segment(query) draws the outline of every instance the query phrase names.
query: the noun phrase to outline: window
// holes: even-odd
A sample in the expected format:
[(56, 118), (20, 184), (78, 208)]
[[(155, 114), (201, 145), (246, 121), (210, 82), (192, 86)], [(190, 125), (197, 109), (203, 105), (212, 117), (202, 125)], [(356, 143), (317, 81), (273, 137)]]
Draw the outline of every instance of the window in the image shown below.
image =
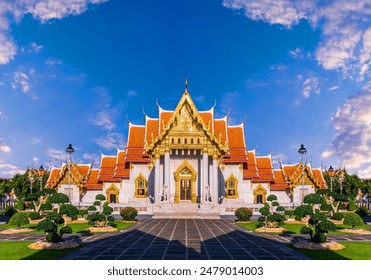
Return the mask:
[(256, 196), (256, 203), (258, 204), (262, 204), (263, 202), (263, 196), (264, 195), (260, 194)]
[(142, 198), (146, 197), (146, 179), (142, 176), (144, 175), (140, 174), (135, 181), (135, 197), (138, 198)]
[(115, 185), (116, 184), (111, 184), (111, 185), (106, 191), (107, 202), (110, 203), (119, 203), (119, 195), (120, 191), (119, 190)]
[(237, 198), (238, 196), (237, 187), (238, 189), (238, 182), (237, 178), (232, 175), (226, 180), (226, 198)]

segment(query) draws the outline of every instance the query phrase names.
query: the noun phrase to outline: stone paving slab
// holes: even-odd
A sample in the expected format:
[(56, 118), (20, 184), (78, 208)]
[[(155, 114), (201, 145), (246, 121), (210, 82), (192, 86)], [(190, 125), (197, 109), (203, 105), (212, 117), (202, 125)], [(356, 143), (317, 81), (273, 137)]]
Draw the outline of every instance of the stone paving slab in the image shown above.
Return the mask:
[(270, 239), (251, 233), (240, 227), (226, 220), (176, 219), (154, 219), (143, 221), (125, 232), (91, 242), (88, 246), (65, 257), (64, 259), (121, 260), (127, 259), (132, 260), (186, 260), (190, 259), (194, 260), (201, 259), (217, 260), (238, 259), (246, 260), (251, 259), (261, 260), (286, 259), (292, 260), (307, 259), (307, 257), (293, 250), (288, 249), (285, 241), (283, 245), (281, 240)]

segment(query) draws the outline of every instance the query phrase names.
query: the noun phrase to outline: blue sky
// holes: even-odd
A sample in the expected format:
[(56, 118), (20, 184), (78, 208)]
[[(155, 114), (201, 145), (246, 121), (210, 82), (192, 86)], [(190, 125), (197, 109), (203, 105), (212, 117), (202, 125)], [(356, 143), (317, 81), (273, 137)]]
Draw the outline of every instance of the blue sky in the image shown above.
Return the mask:
[(351, 172), (366, 178), (371, 178), (371, 84), (370, 80), (371, 38), (371, 7), (369, 1), (346, 1), (186, 0), (133, 1), (121, 0), (0, 0), (0, 176), (9, 177), (30, 167), (58, 165), (66, 159), (65, 149), (71, 142), (76, 150), (73, 156), (74, 162), (99, 163), (100, 154), (116, 154), (116, 148), (124, 149), (127, 135), (127, 119), (136, 124), (144, 124), (143, 109), (150, 117), (157, 117), (156, 99), (163, 109), (174, 109), (184, 90), (184, 80), (188, 75), (189, 91), (200, 111), (210, 109), (216, 100), (216, 117), (224, 117), (228, 112), (231, 125), (241, 123), (246, 115), (245, 128), (247, 149), (257, 148), (257, 155), (272, 154), (277, 168), (277, 159), (284, 163), (294, 163), (300, 160), (297, 150), (303, 142), (308, 151), (307, 158), (316, 167), (345, 167)]

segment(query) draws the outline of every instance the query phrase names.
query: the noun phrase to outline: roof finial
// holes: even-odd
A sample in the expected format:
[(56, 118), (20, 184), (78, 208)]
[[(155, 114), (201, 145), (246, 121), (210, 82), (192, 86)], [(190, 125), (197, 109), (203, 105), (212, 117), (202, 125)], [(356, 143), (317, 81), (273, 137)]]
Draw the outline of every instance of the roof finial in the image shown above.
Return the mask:
[(188, 92), (188, 78), (186, 75), (185, 82), (185, 92)]

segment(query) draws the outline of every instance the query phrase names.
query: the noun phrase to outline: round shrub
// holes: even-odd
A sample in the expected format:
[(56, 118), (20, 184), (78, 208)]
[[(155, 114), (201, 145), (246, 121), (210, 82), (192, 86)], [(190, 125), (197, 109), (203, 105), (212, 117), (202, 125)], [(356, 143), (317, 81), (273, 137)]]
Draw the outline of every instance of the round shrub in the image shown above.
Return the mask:
[(270, 222), (277, 222), (279, 223), (284, 221), (285, 219), (284, 215), (276, 214), (272, 214), (267, 216), (267, 221)]
[(260, 223), (264, 223), (265, 222), (265, 218), (263, 217), (259, 217), (257, 221)]
[(98, 201), (105, 201), (106, 199), (106, 198), (103, 194), (100, 194), (96, 195), (95, 199)]
[(89, 206), (87, 210), (89, 211), (87, 212), (93, 212), (97, 211), (97, 208), (95, 206), (91, 205), (92, 206)]
[(334, 223), (328, 220), (325, 220), (318, 223), (315, 228), (316, 229), (316, 233), (328, 233), (330, 231), (336, 231), (336, 227)]
[(268, 216), (270, 213), (269, 207), (263, 206), (265, 207), (260, 208), (259, 211), (263, 216)]
[(83, 217), (88, 214), (88, 210), (86, 209), (82, 209), (84, 210), (79, 210), (78, 215), (79, 215)]
[(306, 195), (304, 198), (304, 203), (311, 204), (321, 204), (322, 200), (322, 197), (318, 194), (313, 193)]
[(333, 214), (332, 219), (334, 220), (338, 220), (339, 221), (343, 219), (344, 217), (343, 213), (339, 212), (337, 212)]
[(61, 241), (62, 241), (62, 240), (60, 236), (57, 232), (48, 232), (48, 234), (46, 236), (46, 241), (49, 242), (57, 243)]
[(320, 210), (325, 211), (331, 211), (332, 209), (331, 205), (330, 204), (324, 203), (325, 204), (321, 204), (320, 209)]
[(16, 209), (21, 211), (26, 209), (25, 203), (23, 199), (17, 199), (17, 200), (14, 206)]
[(272, 206), (277, 207), (275, 206), (279, 206), (279, 203), (277, 201), (273, 201), (272, 204)]
[(294, 214), (294, 210), (285, 210), (285, 215), (286, 215), (291, 218), (291, 217), (296, 216)]
[(362, 226), (364, 225), (364, 221), (363, 220), (358, 214), (354, 213), (345, 213), (345, 218), (343, 222), (343, 224), (352, 226), (352, 228), (355, 228), (357, 226)]
[(358, 207), (356, 202), (352, 200), (350, 200), (347, 205), (347, 210), (349, 211), (353, 211), (357, 210)]
[(19, 213), (15, 213), (10, 219), (8, 224), (11, 225), (16, 225), (19, 229), (21, 225), (25, 225), (29, 223), (29, 221), (26, 213), (22, 212), (17, 212)]
[(41, 218), (41, 215), (37, 212), (32, 212), (28, 213), (28, 218), (31, 220), (37, 220)]
[(252, 210), (246, 207), (242, 207), (235, 210), (235, 215), (237, 218), (238, 219), (242, 221), (249, 221), (253, 213), (252, 214)]
[(294, 213), (296, 217), (295, 220), (298, 216), (300, 219), (306, 216), (314, 214), (313, 213), (313, 207), (310, 205), (301, 205), (296, 208), (295, 207)]
[(316, 213), (312, 215), (308, 222), (310, 223), (308, 224), (315, 225), (322, 221), (326, 220), (326, 218), (325, 214), (321, 213)]
[(368, 215), (366, 207), (362, 206), (358, 208), (355, 212), (357, 214), (361, 217), (367, 217)]
[(123, 219), (123, 220), (132, 221), (135, 219), (138, 214), (138, 210), (132, 207), (126, 207), (121, 209), (120, 214)]
[(327, 238), (325, 234), (323, 233), (318, 233), (314, 234), (314, 235), (311, 241), (315, 243), (323, 243), (327, 241)]
[(300, 231), (301, 234), (309, 234), (311, 236), (313, 235), (313, 231), (312, 228), (305, 226), (301, 228)]
[(63, 226), (60, 230), (60, 236), (62, 237), (63, 234), (71, 234), (72, 232), (72, 228), (69, 226)]
[(16, 209), (12, 206), (7, 206), (5, 209), (5, 216), (11, 217), (16, 213), (18, 212), (17, 209)]
[(273, 201), (277, 200), (277, 196), (272, 194), (267, 197), (267, 201)]
[(285, 212), (285, 208), (283, 206), (279, 206), (276, 208), (276, 212), (281, 212), (287, 214)]

